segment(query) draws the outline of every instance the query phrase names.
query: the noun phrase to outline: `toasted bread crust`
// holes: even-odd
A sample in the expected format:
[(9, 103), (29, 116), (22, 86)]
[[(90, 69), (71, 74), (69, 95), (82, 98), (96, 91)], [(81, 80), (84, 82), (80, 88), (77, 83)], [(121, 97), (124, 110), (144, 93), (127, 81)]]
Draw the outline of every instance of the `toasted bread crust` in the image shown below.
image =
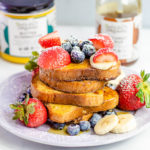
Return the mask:
[(101, 105), (103, 102), (103, 90), (99, 90), (94, 93), (78, 94), (74, 94), (66, 93), (58, 91), (55, 90), (51, 88), (46, 85), (41, 81), (39, 80), (39, 76), (37, 75), (33, 77), (31, 85), (31, 92), (33, 97), (37, 98), (42, 101), (45, 102), (47, 102), (57, 104), (73, 105), (80, 106), (86, 106), (90, 107), (97, 106)]
[(51, 104), (50, 103), (46, 104), (46, 108), (47, 107), (49, 112), (49, 116), (50, 120), (55, 121), (53, 122), (63, 123), (73, 121), (77, 122), (78, 119), (76, 118), (82, 118), (82, 116), (85, 116), (92, 113), (97, 112), (104, 111), (108, 110), (113, 109), (117, 106), (119, 101), (119, 97), (117, 92), (107, 87), (105, 87), (104, 90), (104, 103), (99, 106), (95, 107), (81, 107), (69, 105)]
[(103, 88), (105, 84), (105, 82), (103, 81), (92, 80), (76, 81), (60, 81), (52, 80), (48, 78), (44, 78), (46, 79), (41, 81), (43, 82), (49, 86), (50, 87), (56, 90), (68, 93), (72, 93), (79, 94), (85, 93), (94, 92), (98, 90), (103, 89)]
[(117, 65), (107, 70), (103, 70), (92, 68), (90, 64), (89, 60), (85, 60), (85, 61), (79, 64), (76, 64), (72, 63), (62, 68), (52, 70), (48, 69), (47, 70), (42, 68), (39, 69), (39, 78), (43, 81), (44, 81), (48, 78), (52, 80), (63, 81), (73, 81), (90, 80), (97, 80), (101, 81), (102, 80), (109, 80), (114, 79), (120, 75), (120, 62), (117, 63)]
[(99, 105), (101, 106), (93, 107), (89, 107), (85, 110), (88, 112), (93, 112), (106, 111), (112, 109), (113, 109), (118, 105), (119, 101), (119, 96), (117, 92), (117, 91), (110, 89), (112, 88), (106, 87), (103, 89), (104, 93), (104, 100), (103, 104)]
[[(71, 110), (69, 106), (71, 105), (62, 105), (65, 107), (62, 107), (61, 111), (59, 110), (60, 106), (59, 104), (55, 105), (56, 104), (50, 104), (52, 105), (47, 105), (48, 110), (49, 112), (49, 116), (50, 120), (55, 122), (62, 123), (69, 122), (77, 118), (81, 117), (81, 114), (83, 114), (83, 110), (82, 107), (72, 106)], [(65, 115), (62, 115), (63, 114)]]

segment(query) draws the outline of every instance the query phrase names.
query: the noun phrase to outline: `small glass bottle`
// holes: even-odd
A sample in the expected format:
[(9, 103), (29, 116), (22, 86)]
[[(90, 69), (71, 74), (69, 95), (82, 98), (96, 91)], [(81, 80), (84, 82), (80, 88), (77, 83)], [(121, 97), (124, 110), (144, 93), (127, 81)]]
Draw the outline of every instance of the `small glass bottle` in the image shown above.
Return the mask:
[(127, 65), (132, 63), (136, 61), (138, 58), (139, 40), (141, 25), (141, 0), (97, 0), (96, 3), (96, 15), (97, 29), (97, 33), (105, 33), (111, 36), (114, 42), (114, 50), (118, 55), (120, 60), (123, 65)]

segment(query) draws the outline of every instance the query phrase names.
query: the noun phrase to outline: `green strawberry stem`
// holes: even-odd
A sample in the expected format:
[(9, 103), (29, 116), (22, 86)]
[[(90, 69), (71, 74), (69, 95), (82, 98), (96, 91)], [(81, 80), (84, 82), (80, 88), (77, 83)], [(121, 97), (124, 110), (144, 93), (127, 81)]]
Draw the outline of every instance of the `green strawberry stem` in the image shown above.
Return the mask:
[(29, 116), (29, 114), (34, 114), (35, 110), (35, 107), (33, 107), (37, 104), (36, 103), (32, 103), (28, 104), (29, 99), (29, 95), (28, 94), (25, 100), (25, 103), (10, 104), (10, 108), (15, 110), (14, 115), (12, 119), (15, 120), (19, 119), (20, 120), (24, 122), (26, 126), (28, 124)]
[(146, 74), (144, 70), (142, 70), (140, 74), (142, 79), (142, 83), (141, 81), (137, 86), (137, 87), (139, 90), (136, 95), (139, 99), (140, 98), (141, 103), (144, 103), (144, 100), (147, 108), (150, 108), (150, 81), (148, 81), (150, 77), (150, 73)]
[(37, 66), (37, 62), (39, 55), (40, 54), (36, 51), (32, 51), (32, 56), (30, 58), (29, 63), (28, 61), (25, 65), (25, 69), (29, 71), (33, 71), (36, 67), (37, 69), (38, 64)]

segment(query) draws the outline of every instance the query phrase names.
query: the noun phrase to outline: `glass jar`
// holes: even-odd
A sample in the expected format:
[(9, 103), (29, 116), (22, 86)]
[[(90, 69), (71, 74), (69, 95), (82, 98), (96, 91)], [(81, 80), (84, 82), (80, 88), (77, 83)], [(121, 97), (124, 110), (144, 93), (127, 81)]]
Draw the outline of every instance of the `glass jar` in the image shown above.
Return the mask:
[(37, 51), (41, 49), (40, 45), (38, 44), (38, 40), (40, 37), (45, 35), (54, 31), (55, 23), (55, 11), (54, 0), (4, 0), (0, 0), (0, 38), (1, 56), (5, 59), (12, 62), (19, 63), (25, 63), (29, 60), (29, 56), (31, 56), (32, 51)]
[(141, 0), (97, 0), (96, 3), (96, 15), (97, 29), (97, 33), (104, 33), (109, 34), (112, 38), (114, 42), (114, 50), (118, 55), (121, 62), (124, 65), (130, 64), (134, 62), (138, 59), (139, 42), (141, 25)]

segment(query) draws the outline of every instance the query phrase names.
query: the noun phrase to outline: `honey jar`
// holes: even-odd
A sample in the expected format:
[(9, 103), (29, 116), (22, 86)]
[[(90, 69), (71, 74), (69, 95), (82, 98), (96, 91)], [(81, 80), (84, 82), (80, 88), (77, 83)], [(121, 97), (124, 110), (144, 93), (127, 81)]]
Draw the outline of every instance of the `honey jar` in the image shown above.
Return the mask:
[(40, 45), (38, 43), (38, 39), (43, 36), (54, 31), (55, 25), (55, 9), (54, 0), (5, 0), (1, 0), (0, 3), (0, 40), (1, 54), (2, 58), (15, 63), (26, 63), (31, 55), (32, 51), (37, 51), (40, 49)]

